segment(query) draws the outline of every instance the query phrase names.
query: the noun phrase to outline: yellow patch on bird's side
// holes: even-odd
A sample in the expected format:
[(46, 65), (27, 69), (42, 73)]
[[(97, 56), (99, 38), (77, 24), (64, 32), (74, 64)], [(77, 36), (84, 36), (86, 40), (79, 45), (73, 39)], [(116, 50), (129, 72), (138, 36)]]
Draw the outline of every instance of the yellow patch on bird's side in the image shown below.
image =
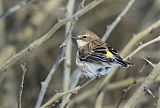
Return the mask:
[(108, 50), (106, 55), (108, 59), (109, 58), (110, 58), (114, 55), (109, 51)]

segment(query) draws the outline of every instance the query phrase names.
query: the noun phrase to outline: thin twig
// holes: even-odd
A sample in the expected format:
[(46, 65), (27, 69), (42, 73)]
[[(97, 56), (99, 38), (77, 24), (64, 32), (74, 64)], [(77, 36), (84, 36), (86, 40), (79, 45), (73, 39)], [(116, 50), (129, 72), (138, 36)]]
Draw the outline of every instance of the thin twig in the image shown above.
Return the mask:
[[(63, 84), (63, 90), (65, 91), (69, 90), (70, 86), (70, 82), (71, 68), (71, 60), (72, 56), (71, 58), (72, 52), (72, 41), (71, 36), (72, 38), (72, 33), (74, 26), (76, 22), (74, 19), (73, 21), (71, 21), (66, 24), (65, 33), (65, 37), (69, 37), (69, 39), (67, 43), (66, 44), (66, 49), (68, 50), (65, 50), (65, 56), (66, 58), (64, 64)], [(75, 0), (68, 0), (68, 3), (66, 9), (67, 7), (66, 17), (68, 17), (72, 16), (74, 9), (75, 4)], [(65, 103), (66, 97), (64, 96), (62, 100), (62, 103), (60, 107), (63, 108), (64, 106), (62, 105), (66, 105), (63, 103)]]
[(116, 107), (116, 108), (120, 108), (119, 107), (123, 101), (124, 101), (126, 96), (129, 91), (129, 89), (130, 91), (132, 87), (133, 88), (137, 82), (135, 79), (127, 88), (123, 90), (124, 94), (123, 93), (122, 97), (118, 103)]
[(131, 50), (133, 46), (135, 46), (139, 41), (140, 43), (140, 40), (147, 37), (147, 35), (148, 37), (151, 32), (152, 34), (152, 30), (153, 31), (160, 27), (160, 20), (157, 21), (151, 25), (149, 26), (147, 26), (149, 27), (145, 29), (137, 34), (133, 35), (132, 39), (131, 39), (123, 49), (120, 54), (124, 57), (127, 55), (128, 55), (128, 54)]
[(142, 57), (145, 61), (153, 67), (156, 65), (154, 64), (150, 61), (147, 59), (143, 57)]
[(48, 101), (43, 105), (39, 108), (45, 108), (53, 103), (58, 99), (65, 95), (70, 94), (77, 93), (77, 92), (80, 88), (80, 86), (77, 87), (71, 90), (65, 91), (67, 92), (58, 93)]
[(142, 84), (137, 90), (131, 97), (128, 101), (124, 106), (123, 108), (134, 108), (136, 104), (137, 106), (138, 103), (140, 98), (144, 95), (145, 95), (144, 87), (145, 89), (147, 87), (148, 88), (152, 85), (155, 80), (160, 74), (160, 61), (159, 63), (155, 65), (152, 71), (145, 80)]
[(23, 107), (21, 105), (22, 101), (21, 103), (22, 97), (23, 87), (25, 74), (26, 72), (26, 64), (25, 63), (20, 65), (22, 69), (22, 73), (23, 71), (22, 76), (20, 87), (20, 88), (18, 96), (18, 101), (17, 99), (18, 104), (18, 108), (19, 108)]
[[(71, 81), (70, 85), (71, 85), (70, 89), (72, 89), (76, 87), (79, 81), (81, 74), (80, 70), (78, 69), (79, 68), (75, 69), (71, 77)], [(69, 101), (72, 94), (67, 94), (69, 95), (66, 95), (60, 107), (63, 108), (65, 106), (67, 107), (65, 108), (69, 108), (66, 106)], [(81, 88), (84, 87), (82, 84)]]
[(64, 55), (64, 49), (66, 48), (63, 47), (61, 48), (55, 63), (47, 76), (48, 77), (44, 80), (46, 81), (41, 82), (41, 87), (37, 102), (35, 108), (39, 108), (40, 107), (45, 94), (49, 84), (53, 76), (53, 75), (57, 69), (60, 63), (61, 62), (62, 62), (61, 58), (62, 59)]
[(133, 4), (136, 0), (130, 0), (126, 6), (119, 15), (112, 23), (111, 25), (108, 25), (105, 33), (103, 37), (102, 38), (103, 41), (106, 41), (110, 35), (111, 33), (120, 22), (122, 19), (127, 13)]
[[(64, 70), (63, 74), (64, 72), (63, 77), (63, 90), (66, 91), (69, 89), (70, 78), (71, 70), (71, 58), (72, 52), (71, 54), (72, 50), (72, 38), (71, 40), (73, 28), (74, 27), (72, 22), (71, 20), (70, 23), (69, 21), (66, 25), (65, 32), (65, 37), (69, 37), (68, 36), (70, 37), (66, 45), (66, 49), (68, 50), (65, 50), (65, 56), (66, 58), (64, 62)], [(68, 3), (66, 9), (67, 7), (66, 17), (68, 17), (72, 16), (74, 8), (75, 0), (68, 0)], [(71, 27), (72, 25), (73, 27)]]
[(142, 44), (130, 54), (126, 57), (125, 56), (125, 60), (132, 57), (132, 56), (138, 52), (142, 49), (149, 45), (154, 43), (160, 41), (160, 36), (158, 36), (158, 37), (154, 39), (143, 44)]
[(105, 0), (95, 0), (89, 4), (77, 12), (72, 16), (68, 18), (63, 19), (58, 21), (58, 23), (57, 23), (44, 35), (40, 38), (31, 43), (29, 46), (13, 56), (0, 66), (0, 73), (4, 72), (6, 70), (22, 58), (33, 51), (34, 50), (36, 49), (45, 42), (52, 38), (54, 36), (53, 34), (61, 27), (69, 21), (74, 20), (72, 19), (77, 19), (81, 16), (85, 14), (85, 13), (89, 11), (104, 1)]

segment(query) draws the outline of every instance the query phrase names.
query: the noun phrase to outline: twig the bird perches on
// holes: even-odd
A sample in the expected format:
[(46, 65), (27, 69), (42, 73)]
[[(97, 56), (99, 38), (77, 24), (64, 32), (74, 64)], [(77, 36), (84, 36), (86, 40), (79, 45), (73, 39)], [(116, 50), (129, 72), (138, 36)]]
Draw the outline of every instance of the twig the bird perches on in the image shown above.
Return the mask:
[(131, 97), (128, 101), (124, 106), (123, 108), (134, 108), (138, 103), (140, 98), (144, 95), (145, 95), (145, 90), (144, 92), (145, 87), (149, 88), (153, 83), (155, 80), (160, 74), (160, 62), (154, 66), (152, 71), (151, 72), (142, 84), (137, 90)]
[(71, 90), (65, 91), (67, 92), (58, 93), (48, 101), (43, 105), (39, 108), (45, 108), (52, 104), (54, 102), (58, 99), (65, 95), (72, 93), (76, 93), (80, 88), (80, 86), (77, 87)]
[(18, 105), (18, 108), (19, 108), (23, 107), (21, 106), (22, 100), (22, 95), (23, 89), (24, 79), (26, 71), (26, 64), (25, 63), (20, 65), (22, 69), (22, 77), (21, 81), (20, 88), (17, 101)]
[(113, 22), (111, 25), (108, 25), (105, 33), (103, 37), (102, 38), (103, 41), (106, 41), (107, 40), (111, 33), (120, 22), (125, 15), (126, 15), (128, 11), (136, 0), (130, 0), (126, 6), (119, 15)]
[(61, 27), (69, 21), (74, 20), (72, 19), (76, 19), (83, 15), (87, 12), (94, 8), (95, 7), (99, 4), (103, 2), (105, 0), (95, 0), (89, 4), (77, 12), (73, 15), (71, 17), (60, 20), (44, 35), (40, 38), (31, 43), (30, 45), (18, 53), (13, 56), (0, 66), (0, 73), (2, 73), (10, 67), (19, 60), (25, 56), (30, 53), (34, 50), (36, 49), (45, 42), (52, 38), (54, 33)]

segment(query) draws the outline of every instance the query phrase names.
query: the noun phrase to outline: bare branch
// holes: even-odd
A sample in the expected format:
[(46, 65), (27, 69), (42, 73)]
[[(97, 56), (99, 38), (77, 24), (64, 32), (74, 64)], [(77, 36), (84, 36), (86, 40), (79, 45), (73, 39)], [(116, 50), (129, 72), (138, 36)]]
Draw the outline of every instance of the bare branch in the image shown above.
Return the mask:
[(147, 59), (143, 57), (142, 57), (145, 61), (153, 67), (156, 65), (154, 64), (150, 61)]
[(124, 58), (128, 53), (129, 51), (130, 53), (130, 51), (134, 45), (140, 41), (142, 39), (146, 37), (153, 31), (160, 27), (160, 20), (157, 21), (144, 30), (133, 36), (133, 37), (127, 44), (123, 49), (121, 52), (121, 54)]
[(149, 45), (154, 43), (160, 41), (160, 36), (158, 36), (158, 37), (150, 41), (146, 42), (146, 43), (141, 45), (130, 54), (126, 57), (125, 56), (125, 60), (132, 57), (132, 56), (138, 52), (142, 49)]
[(26, 71), (26, 64), (25, 63), (20, 65), (22, 69), (22, 73), (23, 71), (22, 76), (20, 87), (20, 91), (19, 91), (17, 103), (18, 103), (18, 108), (19, 108), (23, 107), (21, 105), (22, 95), (23, 89), (24, 79)]
[(52, 68), (47, 76), (48, 77), (44, 80), (46, 81), (41, 82), (41, 88), (38, 98), (35, 108), (39, 108), (40, 107), (45, 94), (49, 84), (53, 76), (53, 75), (57, 69), (60, 63), (61, 62), (62, 62), (61, 58), (62, 59), (64, 55), (64, 52), (65, 48), (63, 47), (61, 48), (56, 61)]
[(154, 98), (155, 98), (155, 95), (153, 93), (148, 87), (144, 87), (144, 91), (148, 93)]
[[(69, 37), (69, 39), (66, 45), (66, 49), (68, 50), (65, 50), (65, 55), (66, 59), (64, 63), (64, 69), (63, 74), (64, 72), (63, 77), (63, 90), (65, 91), (69, 90), (70, 86), (70, 82), (71, 68), (71, 60), (72, 56), (71, 58), (72, 52), (72, 41), (71, 36), (72, 38), (72, 33), (74, 26), (76, 22), (77, 21), (71, 21), (66, 24), (65, 33), (65, 37)], [(68, 0), (68, 3), (66, 9), (67, 7), (66, 17), (70, 17), (73, 13), (75, 4), (75, 0)], [(63, 108), (65, 104), (64, 104), (66, 99), (65, 95), (62, 100), (62, 103), (60, 107)]]
[(80, 88), (80, 86), (77, 87), (71, 90), (65, 91), (67, 92), (58, 93), (47, 102), (43, 105), (39, 108), (45, 108), (54, 102), (58, 99), (65, 95), (70, 94), (77, 93), (77, 92)]
[(107, 29), (103, 37), (102, 38), (103, 41), (106, 41), (107, 40), (111, 33), (120, 22), (125, 15), (126, 15), (128, 11), (136, 0), (130, 0), (126, 6), (119, 15), (112, 23), (112, 24), (107, 26)]

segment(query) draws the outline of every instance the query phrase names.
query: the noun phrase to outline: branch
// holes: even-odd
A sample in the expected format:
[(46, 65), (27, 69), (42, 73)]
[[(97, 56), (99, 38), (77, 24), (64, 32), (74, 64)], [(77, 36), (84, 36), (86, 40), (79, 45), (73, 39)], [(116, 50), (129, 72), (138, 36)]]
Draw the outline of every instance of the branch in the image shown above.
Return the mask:
[(156, 65), (154, 64), (150, 61), (147, 59), (143, 57), (142, 57), (145, 61), (153, 67)]
[[(73, 29), (76, 23), (76, 21), (71, 21), (66, 24), (65, 33), (65, 37), (67, 37), (68, 35), (69, 39), (66, 45), (66, 47), (67, 50), (65, 52), (65, 56), (66, 58), (64, 64), (63, 79), (63, 91), (66, 91), (70, 89), (70, 81), (71, 77), (70, 79), (71, 71), (71, 62), (72, 56), (71, 58), (72, 52), (72, 38), (71, 40)], [(68, 3), (66, 9), (67, 7), (66, 17), (70, 17), (73, 13), (75, 4), (75, 0), (68, 0)], [(65, 95), (62, 100), (62, 103), (60, 107), (63, 108), (65, 104), (64, 104), (66, 100), (66, 99)]]
[(146, 93), (144, 89), (147, 88), (148, 88), (152, 85), (155, 80), (160, 74), (160, 62), (154, 66), (152, 71), (145, 80), (135, 93), (133, 95), (124, 106), (123, 108), (134, 108), (137, 103), (138, 103), (140, 98), (144, 95), (146, 94), (144, 93)]
[(160, 41), (160, 36), (158, 36), (158, 37), (152, 40), (147, 42), (144, 44), (142, 44), (130, 54), (126, 57), (125, 56), (125, 60), (132, 57), (132, 56), (147, 46), (156, 42)]
[(21, 108), (21, 104), (22, 96), (23, 89), (24, 79), (26, 71), (26, 64), (25, 63), (20, 65), (22, 69), (22, 73), (23, 71), (22, 76), (20, 87), (20, 89), (17, 102), (18, 104), (18, 108)]
[(126, 15), (128, 11), (131, 7), (135, 1), (136, 0), (130, 0), (126, 6), (119, 15), (113, 22), (111, 25), (107, 26), (107, 29), (103, 37), (102, 38), (103, 41), (106, 41), (110, 35), (111, 33), (120, 22), (125, 15)]
[[(65, 29), (65, 37), (69, 36), (70, 37), (66, 45), (66, 49), (68, 50), (65, 50), (65, 58), (66, 58), (64, 62), (64, 66), (63, 77), (63, 90), (66, 91), (69, 89), (69, 85), (71, 72), (71, 59), (72, 45), (72, 41), (71, 36), (72, 38), (72, 32), (74, 27), (73, 25), (73, 21), (71, 21), (67, 23)], [(75, 0), (68, 0), (68, 3), (66, 9), (67, 7), (66, 17), (70, 17), (73, 13), (74, 8)]]
[(105, 0), (95, 0), (89, 4), (77, 12), (72, 16), (68, 18), (63, 19), (58, 21), (58, 23), (57, 23), (44, 35), (40, 38), (31, 43), (29, 46), (18, 53), (16, 54), (5, 62), (5, 63), (0, 66), (0, 71), (1, 73), (5, 71), (19, 60), (36, 49), (45, 42), (52, 38), (54, 33), (61, 27), (69, 21), (71, 21), (71, 20), (79, 18), (81, 16), (95, 7), (99, 4), (103, 2)]
[(70, 94), (76, 93), (80, 88), (80, 86), (79, 86), (71, 90), (69, 90), (67, 91), (62, 93), (58, 93), (47, 102), (43, 105), (39, 108), (46, 108), (47, 107), (53, 103), (58, 99), (65, 95)]
[(140, 41), (142, 39), (146, 37), (150, 34), (155, 30), (159, 28), (160, 26), (160, 20), (157, 21), (144, 30), (133, 36), (132, 38), (123, 49), (121, 52), (121, 55), (124, 57), (129, 53), (127, 52), (131, 52), (130, 51), (134, 45)]
[(37, 102), (35, 108), (39, 108), (40, 107), (45, 94), (49, 84), (53, 76), (53, 75), (57, 69), (59, 65), (62, 61), (64, 56), (64, 52), (65, 48), (63, 47), (61, 47), (60, 51), (57, 58), (55, 63), (51, 69), (45, 80), (46, 81), (41, 82), (41, 87)]

